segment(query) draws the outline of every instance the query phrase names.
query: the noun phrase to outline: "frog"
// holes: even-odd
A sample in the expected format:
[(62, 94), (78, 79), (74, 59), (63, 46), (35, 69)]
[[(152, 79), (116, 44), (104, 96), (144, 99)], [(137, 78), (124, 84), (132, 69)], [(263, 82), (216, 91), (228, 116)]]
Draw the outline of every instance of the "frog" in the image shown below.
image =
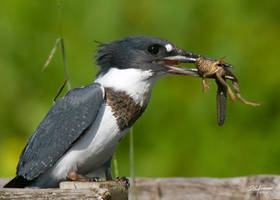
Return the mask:
[[(200, 56), (195, 60), (195, 65), (202, 79), (202, 89), (204, 93), (209, 86), (206, 81), (207, 78), (214, 78), (218, 87), (216, 100), (217, 102), (217, 117), (218, 125), (222, 126), (225, 120), (226, 112), (226, 106), (227, 92), (232, 103), (236, 101), (236, 96), (243, 104), (251, 106), (258, 106), (262, 104), (256, 103), (245, 100), (241, 95), (238, 80), (236, 76), (229, 69), (234, 66), (225, 63), (225, 57), (220, 58), (217, 60), (209, 59), (205, 57)], [(232, 81), (233, 91), (226, 81), (227, 79)]]

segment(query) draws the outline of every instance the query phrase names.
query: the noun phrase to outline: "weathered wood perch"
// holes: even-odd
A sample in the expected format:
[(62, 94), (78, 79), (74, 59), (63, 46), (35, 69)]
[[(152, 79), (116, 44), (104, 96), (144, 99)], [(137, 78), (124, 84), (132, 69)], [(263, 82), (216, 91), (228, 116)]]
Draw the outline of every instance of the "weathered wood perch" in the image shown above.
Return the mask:
[[(255, 176), (228, 178), (136, 178), (136, 199), (139, 200), (275, 200), (280, 199), (280, 176), (272, 175), (257, 175)], [(100, 187), (98, 183), (79, 183), (67, 182), (61, 184), (61, 189), (8, 189), (0, 188), (0, 199), (8, 199), (21, 198), (29, 199), (34, 198), (49, 199), (103, 199), (100, 197), (96, 197), (96, 191), (92, 188), (102, 188), (103, 190), (108, 187), (112, 189), (117, 187), (125, 189), (125, 185), (113, 185), (121, 183), (109, 182), (109, 185)], [(119, 199), (119, 197), (117, 198), (118, 193), (110, 193), (105, 199)], [(0, 186), (6, 183), (9, 179), (0, 179)], [(120, 199), (127, 199), (127, 192), (125, 196), (120, 197)]]
[(229, 178), (158, 178), (152, 179), (140, 178), (136, 179), (136, 189), (138, 200), (273, 200), (280, 199), (280, 176), (272, 175), (258, 175), (254, 176)]
[(81, 199), (104, 200), (128, 200), (128, 186), (126, 182), (120, 181), (93, 182), (60, 182), (60, 189), (24, 189), (2, 188), (2, 186), (10, 179), (0, 179), (0, 187), (1, 185), (0, 194), (0, 199), (66, 199)]

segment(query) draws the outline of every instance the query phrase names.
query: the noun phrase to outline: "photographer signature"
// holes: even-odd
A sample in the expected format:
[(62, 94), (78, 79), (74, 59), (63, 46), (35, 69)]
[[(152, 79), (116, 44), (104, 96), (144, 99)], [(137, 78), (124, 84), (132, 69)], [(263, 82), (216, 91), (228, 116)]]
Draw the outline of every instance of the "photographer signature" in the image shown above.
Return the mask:
[(265, 193), (266, 192), (274, 190), (272, 189), (274, 188), (270, 186), (256, 185), (250, 185), (248, 188), (248, 192), (256, 192), (257, 194), (257, 195), (261, 193)]

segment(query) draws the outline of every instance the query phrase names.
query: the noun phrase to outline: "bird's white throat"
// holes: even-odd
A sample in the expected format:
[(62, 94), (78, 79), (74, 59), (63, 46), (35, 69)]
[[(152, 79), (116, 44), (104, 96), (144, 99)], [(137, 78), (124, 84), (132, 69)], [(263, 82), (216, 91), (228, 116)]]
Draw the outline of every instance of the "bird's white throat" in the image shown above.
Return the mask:
[(135, 102), (141, 106), (143, 106), (146, 102), (147, 97), (149, 97), (153, 86), (155, 81), (152, 77), (152, 72), (148, 70), (144, 70), (132, 68), (126, 69), (111, 68), (108, 72), (104, 74), (99, 76), (94, 82), (100, 83), (103, 87), (109, 87), (115, 90), (116, 91), (122, 91), (126, 92), (126, 94), (133, 98)]

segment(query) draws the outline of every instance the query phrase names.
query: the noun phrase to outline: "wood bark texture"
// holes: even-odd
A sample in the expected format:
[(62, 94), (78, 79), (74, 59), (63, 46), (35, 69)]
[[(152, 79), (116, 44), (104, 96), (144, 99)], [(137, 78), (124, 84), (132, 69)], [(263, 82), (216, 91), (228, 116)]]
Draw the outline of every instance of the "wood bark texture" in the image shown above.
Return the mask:
[[(144, 200), (280, 200), (280, 176), (274, 175), (255, 175), (254, 176), (227, 178), (136, 178), (135, 186), (135, 194), (131, 195), (131, 199)], [(125, 183), (114, 181), (108, 182), (62, 182), (59, 189), (12, 189), (0, 188), (0, 199), (96, 199), (101, 200), (103, 199), (124, 200), (128, 199), (128, 193), (127, 186)], [(10, 179), (0, 179), (0, 185), (1, 187)]]

